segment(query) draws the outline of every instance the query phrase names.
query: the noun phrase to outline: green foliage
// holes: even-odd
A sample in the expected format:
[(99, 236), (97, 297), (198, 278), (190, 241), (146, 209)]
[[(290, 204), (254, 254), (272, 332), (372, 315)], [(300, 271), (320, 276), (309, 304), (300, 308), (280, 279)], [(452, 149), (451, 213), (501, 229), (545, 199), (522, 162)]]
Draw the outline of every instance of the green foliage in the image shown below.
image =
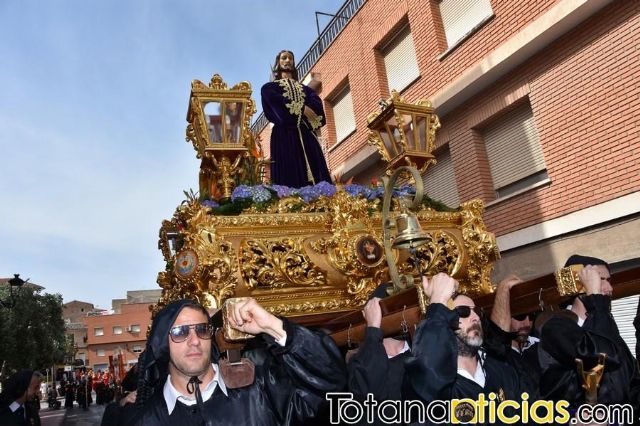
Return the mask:
[[(65, 326), (62, 314), (62, 296), (58, 294), (40, 294), (40, 291), (27, 284), (18, 290), (15, 298), (16, 304), (12, 309), (0, 308), (0, 333), (2, 340), (0, 347), (0, 363), (4, 361), (6, 370), (10, 372), (25, 368), (34, 369), (42, 369), (63, 361), (69, 350), (65, 333)], [(3, 286), (0, 290), (0, 297), (6, 301), (8, 294), (8, 286)]]
[(213, 208), (211, 213), (215, 215), (221, 215), (225, 216), (238, 215), (245, 209), (251, 207), (252, 203), (251, 199), (239, 199), (222, 204), (218, 207)]
[(442, 202), (431, 198), (424, 194), (422, 201), (422, 203), (424, 206), (440, 212), (454, 212), (459, 211), (459, 208), (452, 208), (448, 206)]

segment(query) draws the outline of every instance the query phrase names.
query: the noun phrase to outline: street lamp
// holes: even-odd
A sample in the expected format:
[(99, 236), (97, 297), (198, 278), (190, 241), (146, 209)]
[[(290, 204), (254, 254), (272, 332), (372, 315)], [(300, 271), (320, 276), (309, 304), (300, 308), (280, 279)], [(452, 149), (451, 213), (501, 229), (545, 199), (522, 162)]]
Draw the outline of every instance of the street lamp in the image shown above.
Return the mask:
[(16, 294), (14, 294), (14, 286), (16, 289), (16, 291), (26, 283), (28, 279), (26, 281), (21, 279), (18, 274), (14, 274), (14, 278), (8, 280), (9, 288), (9, 297), (4, 300), (0, 300), (0, 306), (4, 307), (8, 309), (12, 309), (15, 305), (16, 301), (15, 298)]

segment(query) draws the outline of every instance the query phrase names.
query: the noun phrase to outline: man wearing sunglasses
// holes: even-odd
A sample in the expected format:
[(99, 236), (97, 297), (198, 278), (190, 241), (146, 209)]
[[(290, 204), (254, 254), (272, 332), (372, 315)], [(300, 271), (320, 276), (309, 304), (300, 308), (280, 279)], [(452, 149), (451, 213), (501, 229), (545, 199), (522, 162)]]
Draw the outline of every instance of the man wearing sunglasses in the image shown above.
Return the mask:
[(430, 301), (424, 321), (418, 326), (414, 339), (412, 357), (406, 362), (406, 379), (409, 386), (409, 399), (417, 397), (427, 403), (432, 401), (469, 398), (476, 401), (481, 393), (489, 400), (489, 394), (494, 392), (498, 400), (521, 400), (521, 388), (517, 374), (509, 365), (496, 359), (482, 350), (484, 334), (481, 322), (481, 313), (470, 297), (456, 294), (458, 282), (442, 272), (429, 279), (423, 278), (423, 288)]
[(510, 300), (511, 290), (523, 281), (515, 275), (509, 275), (496, 286), (495, 297), (489, 320), (485, 322), (486, 332), (486, 349), (494, 356), (512, 366), (519, 376), (522, 388), (526, 390), (529, 395), (538, 395), (540, 372), (538, 357), (538, 345), (539, 339), (530, 335), (535, 319), (535, 313), (528, 313), (511, 316)]
[(194, 301), (182, 300), (171, 303), (159, 312), (154, 319), (145, 351), (140, 358), (140, 378), (137, 391), (136, 409), (123, 424), (140, 425), (279, 425), (302, 424), (312, 418), (326, 405), (325, 392), (341, 391), (346, 382), (346, 371), (339, 350), (331, 339), (323, 333), (315, 332), (272, 315), (263, 308), (253, 299), (248, 298), (242, 302), (235, 304), (229, 318), (231, 325), (239, 331), (256, 335), (250, 344), (254, 347), (243, 355), (255, 365), (255, 380), (247, 386), (233, 388), (226, 382), (219, 363), (219, 352), (212, 338), (214, 333), (207, 310)]

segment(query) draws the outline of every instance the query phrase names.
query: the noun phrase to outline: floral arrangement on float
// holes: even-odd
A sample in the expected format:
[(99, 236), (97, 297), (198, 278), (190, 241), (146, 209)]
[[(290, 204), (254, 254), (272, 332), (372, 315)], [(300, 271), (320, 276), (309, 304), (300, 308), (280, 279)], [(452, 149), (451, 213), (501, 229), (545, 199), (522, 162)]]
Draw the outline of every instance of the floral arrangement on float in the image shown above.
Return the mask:
[[(205, 199), (200, 201), (202, 206), (211, 209), (210, 213), (216, 215), (237, 215), (243, 213), (278, 213), (320, 212), (326, 211), (328, 202), (341, 190), (354, 199), (364, 199), (369, 202), (371, 213), (381, 210), (384, 193), (384, 187), (374, 179), (370, 185), (364, 185), (355, 183), (335, 184), (324, 182), (299, 188), (291, 188), (286, 186), (266, 184), (250, 185), (239, 185), (234, 188), (230, 198), (225, 200)], [(423, 206), (442, 212), (453, 212), (458, 210), (425, 195), (422, 201)], [(394, 189), (393, 198), (411, 197), (415, 195), (415, 187), (407, 184)]]

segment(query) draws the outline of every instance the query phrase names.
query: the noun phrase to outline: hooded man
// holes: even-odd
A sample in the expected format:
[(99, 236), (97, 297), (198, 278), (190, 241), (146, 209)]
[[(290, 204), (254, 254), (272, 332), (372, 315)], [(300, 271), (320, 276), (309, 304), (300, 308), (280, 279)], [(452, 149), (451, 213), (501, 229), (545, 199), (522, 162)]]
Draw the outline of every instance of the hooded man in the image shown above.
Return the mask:
[[(481, 313), (471, 298), (457, 294), (457, 281), (443, 272), (429, 279), (423, 276), (423, 287), (425, 294), (430, 300), (425, 317), (418, 327), (413, 340), (412, 355), (405, 364), (407, 387), (404, 399), (419, 399), (427, 404), (436, 400), (467, 399), (477, 400), (482, 393), (488, 402), (492, 393), (495, 397), (498, 403), (507, 400), (520, 401), (523, 389), (518, 376), (512, 367), (489, 354), (483, 350), (484, 332), (481, 322)], [(458, 421), (470, 421), (476, 413), (478, 424), (483, 424), (483, 419), (489, 424), (489, 417), (485, 414), (483, 418), (472, 410), (456, 409), (454, 413)], [(508, 408), (505, 412), (510, 418), (513, 414)], [(462, 403), (459, 408), (464, 408)]]
[(130, 414), (126, 424), (145, 425), (279, 425), (300, 424), (316, 415), (326, 403), (325, 392), (340, 391), (344, 387), (346, 374), (339, 350), (329, 337), (321, 333), (317, 333), (270, 314), (253, 299), (249, 298), (235, 304), (228, 320), (234, 329), (257, 336), (251, 343), (255, 347), (244, 355), (255, 364), (255, 377), (252, 383), (243, 387), (232, 388), (225, 383), (225, 376), (219, 362), (219, 352), (212, 338), (214, 331), (207, 312), (198, 302), (182, 300), (171, 303), (158, 313), (153, 322), (146, 349), (139, 360), (140, 378), (137, 391), (136, 411)]
[[(348, 390), (353, 393), (355, 399), (362, 401), (366, 399), (368, 394), (372, 394), (375, 400), (379, 402), (386, 400), (401, 400), (401, 391), (404, 374), (404, 362), (410, 355), (410, 348), (408, 342), (408, 332), (396, 337), (384, 338), (381, 327), (382, 315), (380, 300), (388, 296), (387, 289), (392, 284), (382, 284), (372, 292), (369, 300), (362, 310), (367, 326), (363, 343), (349, 361), (348, 368), (349, 375)], [(383, 422), (376, 416), (373, 424), (389, 424)]]
[(540, 392), (542, 398), (554, 400), (563, 399), (569, 401), (574, 408), (585, 402), (585, 394), (582, 388), (582, 379), (576, 371), (576, 358), (582, 359), (585, 371), (594, 367), (600, 353), (606, 354), (604, 370), (597, 394), (597, 402), (603, 404), (632, 403), (635, 407), (639, 407), (640, 381), (637, 364), (628, 347), (621, 337), (617, 326), (610, 311), (612, 288), (609, 266), (604, 260), (582, 255), (572, 255), (564, 266), (580, 265), (584, 267), (577, 273), (586, 293), (576, 296), (569, 308), (576, 316), (577, 320), (567, 318), (566, 315), (553, 317), (541, 325), (539, 360), (541, 369)]
[(23, 425), (40, 425), (40, 420), (38, 412), (28, 402), (32, 400), (38, 393), (42, 379), (42, 374), (31, 370), (22, 370), (12, 375), (4, 381), (2, 387), (3, 391), (0, 395), (0, 424), (4, 426)]

